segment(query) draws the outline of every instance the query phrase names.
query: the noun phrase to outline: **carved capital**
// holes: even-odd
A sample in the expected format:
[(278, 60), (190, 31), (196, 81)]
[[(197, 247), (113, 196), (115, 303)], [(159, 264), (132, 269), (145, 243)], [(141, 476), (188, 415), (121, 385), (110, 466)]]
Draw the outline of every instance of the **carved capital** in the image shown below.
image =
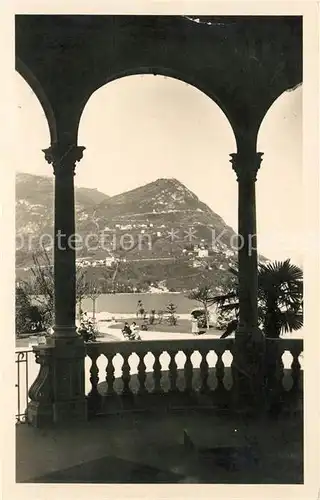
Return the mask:
[(236, 173), (237, 177), (237, 181), (251, 181), (255, 182), (257, 179), (257, 173), (260, 167), (262, 160), (263, 153), (259, 152), (248, 153), (245, 151), (230, 154), (232, 166), (233, 169)]
[(75, 173), (75, 164), (81, 160), (83, 156), (83, 152), (85, 149), (85, 147), (73, 145), (68, 146), (55, 143), (48, 148), (43, 150), (45, 157), (46, 161), (53, 166), (54, 175), (60, 174), (65, 175), (71, 174), (74, 175)]

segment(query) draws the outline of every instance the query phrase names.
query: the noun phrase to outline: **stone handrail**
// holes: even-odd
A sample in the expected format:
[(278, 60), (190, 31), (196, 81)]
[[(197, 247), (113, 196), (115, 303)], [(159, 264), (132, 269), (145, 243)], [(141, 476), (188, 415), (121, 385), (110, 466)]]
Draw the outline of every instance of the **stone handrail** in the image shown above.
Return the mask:
[[(124, 401), (126, 408), (147, 408), (157, 400), (158, 406), (167, 407), (184, 406), (188, 404), (194, 406), (227, 406), (232, 392), (232, 371), (231, 364), (234, 339), (195, 338), (174, 340), (129, 341), (87, 343), (86, 348), (87, 355), (91, 360), (90, 375), (91, 389), (88, 395), (89, 408), (94, 413), (124, 410)], [(266, 344), (267, 353), (266, 374), (268, 391), (273, 395), (296, 392), (301, 382), (301, 367), (299, 358), (303, 350), (303, 341), (299, 339), (267, 339)], [(171, 357), (167, 370), (163, 370), (160, 358), (163, 352)], [(107, 363), (104, 374), (99, 368), (98, 363), (99, 356), (105, 356)], [(292, 355), (292, 361), (286, 368), (282, 358), (286, 350)], [(130, 361), (130, 357), (133, 353), (140, 359), (134, 371)], [(199, 366), (195, 368), (192, 358), (194, 352), (202, 357)], [(121, 355), (124, 362), (116, 368), (114, 358)], [(223, 361), (223, 355), (229, 350), (229, 365)], [(146, 363), (146, 357), (151, 353), (154, 359), (154, 363)], [(209, 352), (214, 352), (217, 358), (213, 361), (208, 360)], [(177, 357), (177, 352), (183, 352), (185, 359), (184, 363)], [(284, 385), (284, 380), (289, 386), (289, 390)]]
[(216, 349), (225, 351), (231, 348), (233, 344), (233, 339), (223, 339), (201, 338), (196, 337), (189, 339), (152, 340), (134, 341), (104, 342), (87, 343), (86, 347), (89, 357), (93, 353), (97, 353), (106, 355), (111, 353), (115, 354), (120, 353), (120, 354), (137, 353), (135, 354), (157, 351), (161, 350), (162, 352), (170, 350), (175, 350), (179, 351), (185, 348), (191, 349), (194, 351), (201, 351), (201, 349), (207, 349), (214, 350)]

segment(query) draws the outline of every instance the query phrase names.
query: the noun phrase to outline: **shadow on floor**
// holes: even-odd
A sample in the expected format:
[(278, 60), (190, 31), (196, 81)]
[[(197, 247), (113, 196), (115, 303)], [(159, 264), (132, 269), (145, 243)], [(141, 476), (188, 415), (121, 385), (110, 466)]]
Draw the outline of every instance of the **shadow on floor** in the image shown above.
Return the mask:
[(179, 413), (157, 414), (132, 414), (107, 416), (70, 427), (65, 426), (39, 430), (25, 424), (17, 426), (17, 453), (16, 482), (33, 483), (173, 483), (242, 484), (303, 484), (303, 421), (302, 414), (294, 416), (283, 415), (274, 420), (267, 417), (247, 420), (236, 415), (213, 412), (209, 414), (193, 411)]
[(127, 460), (112, 456), (108, 456), (59, 471), (27, 481), (33, 483), (118, 483), (124, 484), (129, 483), (134, 483), (138, 484), (145, 483), (176, 483), (182, 480), (184, 476), (180, 474)]

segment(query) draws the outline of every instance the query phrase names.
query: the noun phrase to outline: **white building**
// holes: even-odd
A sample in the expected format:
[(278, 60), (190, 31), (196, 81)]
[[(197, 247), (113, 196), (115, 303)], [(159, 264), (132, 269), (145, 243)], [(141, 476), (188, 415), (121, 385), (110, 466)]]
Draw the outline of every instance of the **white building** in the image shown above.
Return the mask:
[(208, 257), (209, 254), (208, 249), (202, 248), (201, 247), (198, 251), (198, 257), (200, 258), (204, 258)]
[(104, 262), (106, 267), (110, 267), (114, 264), (115, 260), (114, 256), (110, 256), (106, 257)]

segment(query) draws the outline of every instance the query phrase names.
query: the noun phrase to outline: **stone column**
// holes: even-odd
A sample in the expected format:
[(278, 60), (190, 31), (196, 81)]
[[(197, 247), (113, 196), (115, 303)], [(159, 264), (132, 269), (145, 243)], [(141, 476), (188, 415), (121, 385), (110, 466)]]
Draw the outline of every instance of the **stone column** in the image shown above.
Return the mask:
[(54, 334), (45, 347), (37, 346), (34, 350), (41, 366), (38, 377), (30, 389), (29, 394), (31, 400), (27, 410), (27, 418), (30, 423), (36, 426), (82, 420), (86, 419), (87, 413), (84, 378), (84, 369), (85, 347), (82, 338), (77, 334), (75, 325), (76, 307), (76, 257), (74, 193), (74, 177), (75, 165), (82, 157), (84, 148), (73, 145), (69, 146), (55, 144), (44, 151), (46, 159), (53, 167), (55, 177), (54, 232), (54, 279), (55, 283), (54, 296)]
[(54, 296), (55, 308), (54, 313), (55, 317), (54, 332), (54, 337), (68, 337), (76, 335), (75, 327), (76, 307), (76, 275), (75, 226), (74, 174), (76, 162), (81, 160), (84, 148), (76, 146), (70, 146), (62, 147), (57, 143), (44, 151), (46, 160), (53, 165), (53, 169), (55, 177), (54, 214)]
[(238, 187), (238, 230), (239, 238), (238, 261), (239, 311), (239, 322), (235, 337), (232, 367), (233, 371), (237, 404), (246, 407), (258, 407), (262, 405), (264, 378), (264, 334), (259, 330), (258, 321), (258, 273), (257, 250), (255, 184), (263, 153), (258, 153), (255, 148), (245, 144), (238, 147), (238, 152), (231, 155), (232, 166), (237, 175)]
[(249, 328), (257, 329), (258, 325), (257, 296), (258, 289), (257, 268), (257, 246), (256, 223), (256, 200), (255, 185), (257, 173), (262, 159), (262, 153), (250, 152), (244, 151), (236, 153), (230, 155), (233, 168), (237, 174), (238, 188), (238, 223), (239, 245), (238, 255), (239, 287), (239, 301), (240, 305), (239, 328), (245, 331)]

